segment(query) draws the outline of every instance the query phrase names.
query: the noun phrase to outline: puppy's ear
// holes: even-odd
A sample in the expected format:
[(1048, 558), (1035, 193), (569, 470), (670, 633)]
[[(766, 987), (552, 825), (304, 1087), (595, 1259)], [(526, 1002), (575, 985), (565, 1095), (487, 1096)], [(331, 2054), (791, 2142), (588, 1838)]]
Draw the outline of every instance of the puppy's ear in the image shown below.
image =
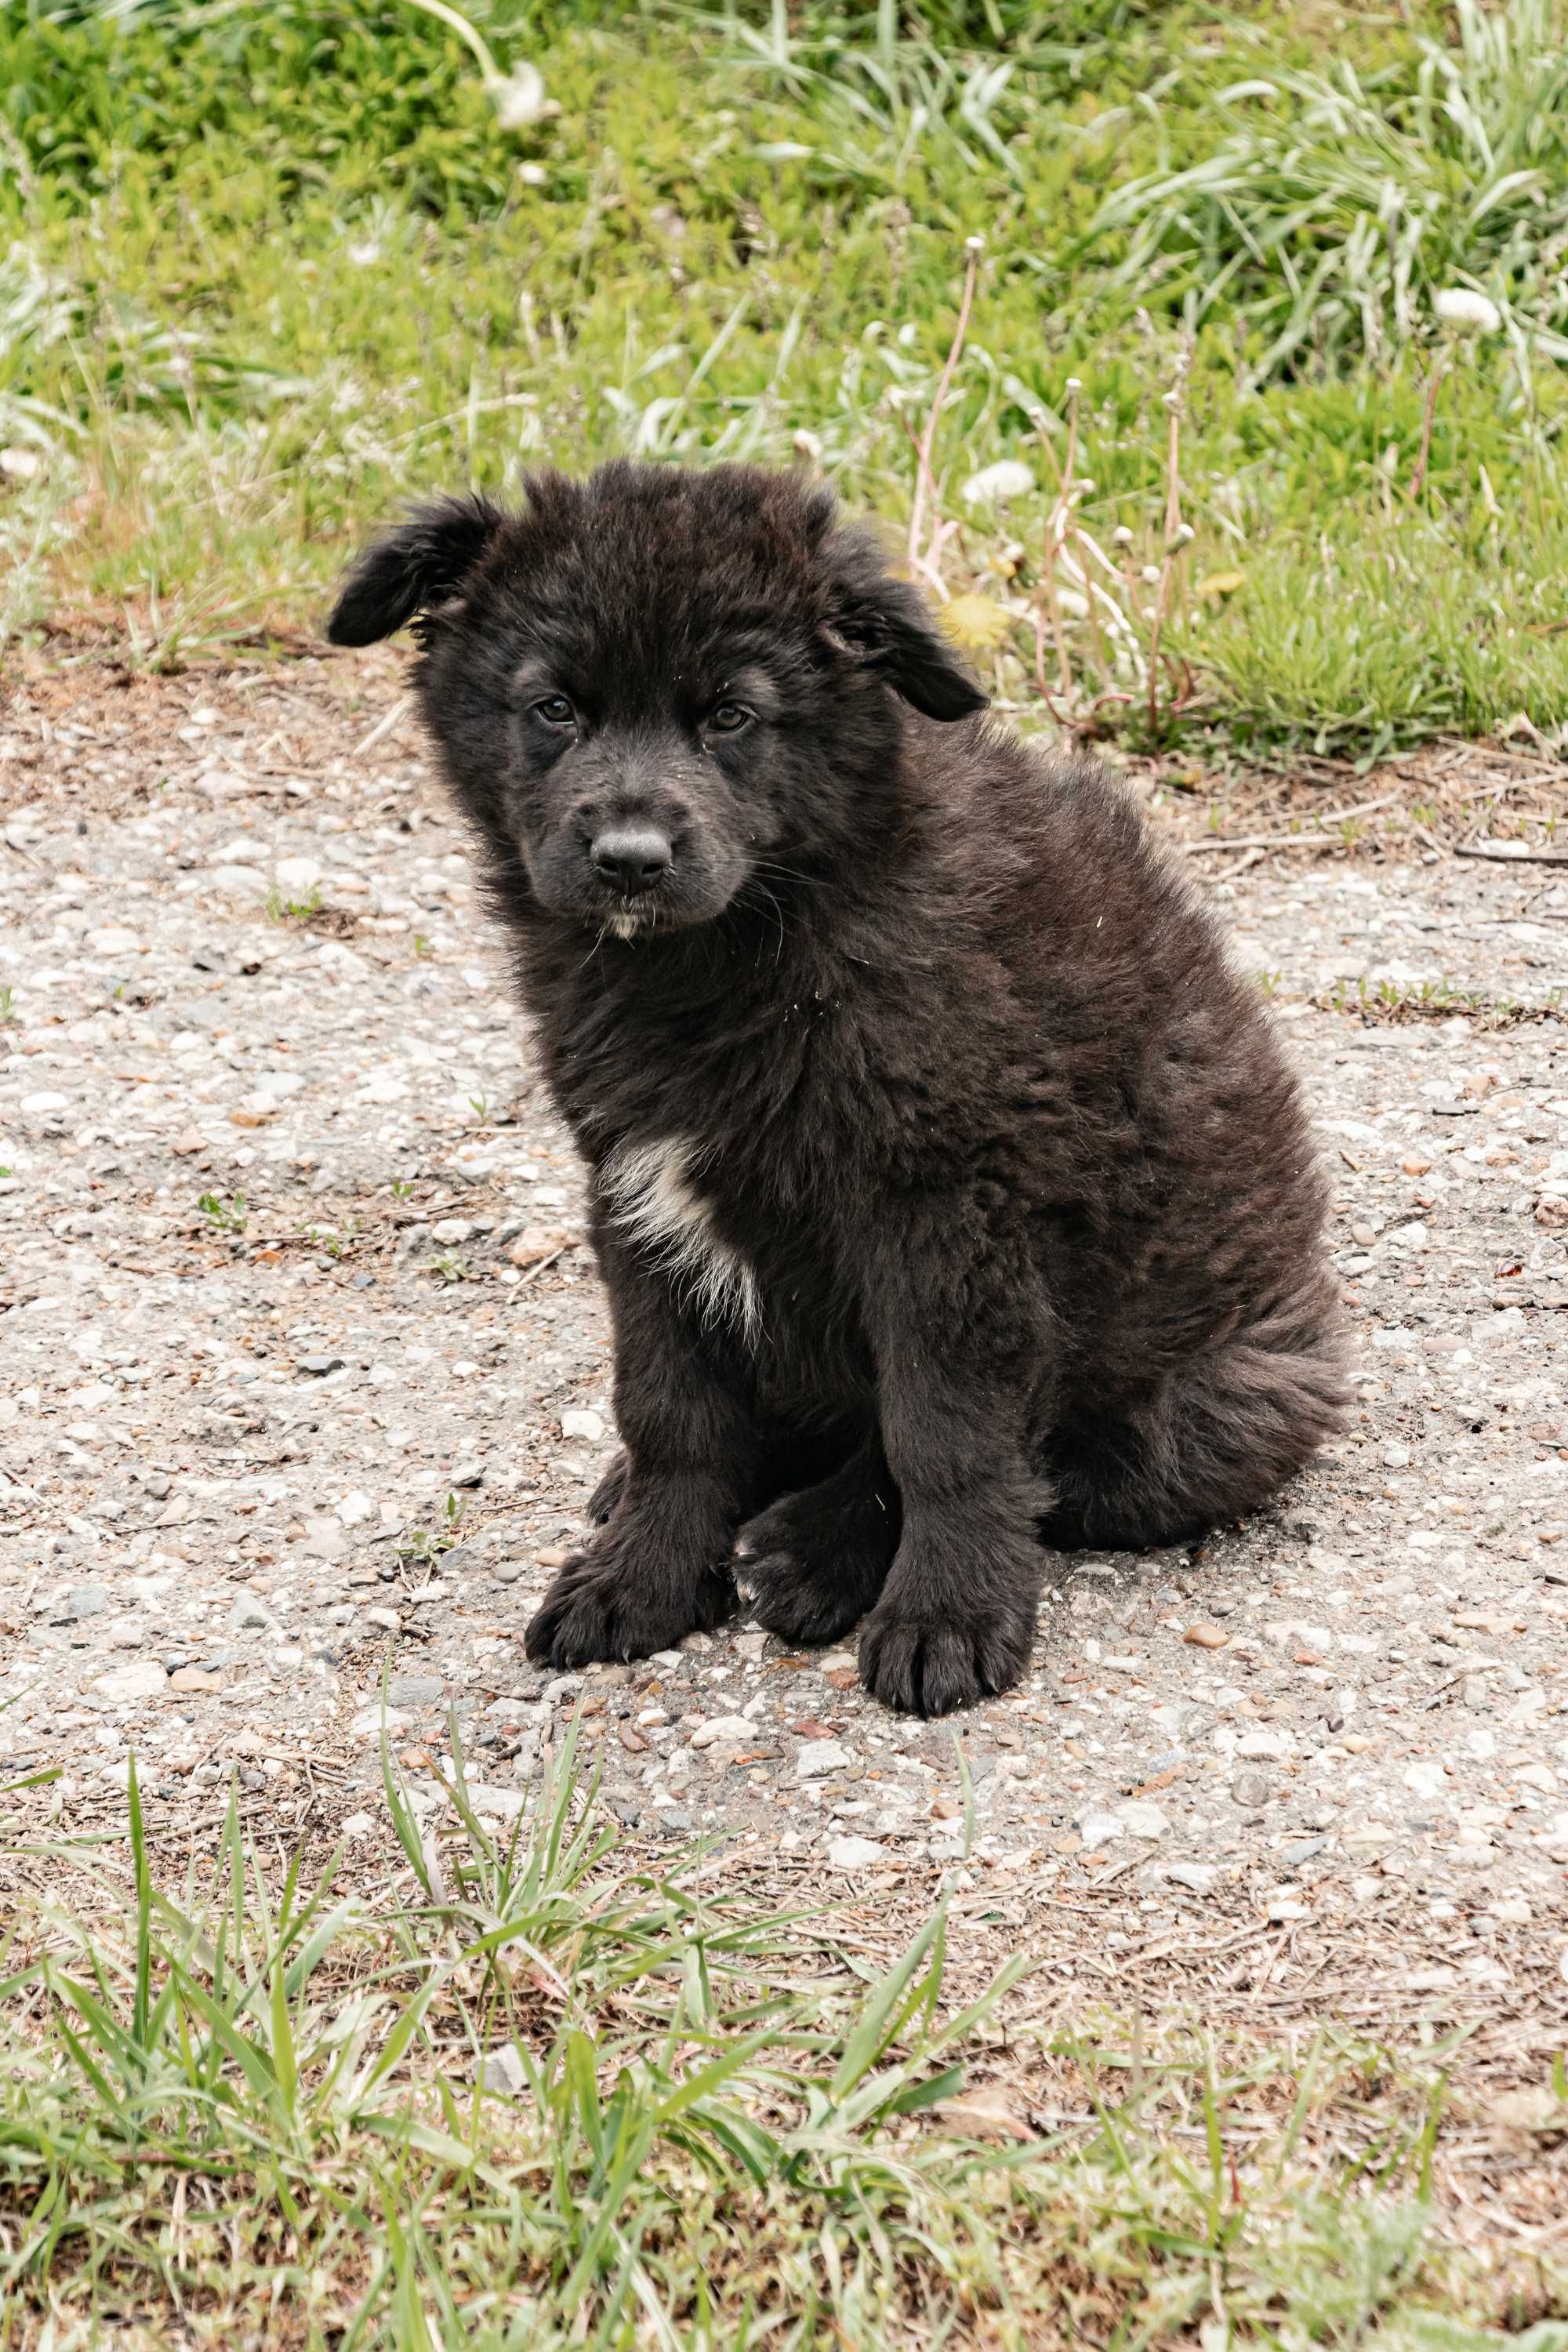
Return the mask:
[(388, 636), (408, 621), (458, 593), (506, 518), (482, 497), (442, 499), (417, 509), (403, 526), (372, 546), (360, 557), (343, 583), (326, 627), (330, 642), (360, 647)]
[(839, 542), (826, 634), (835, 645), (880, 677), (917, 710), (936, 720), (955, 721), (986, 706), (988, 700), (936, 625), (923, 597), (911, 586), (889, 575), (878, 552), (868, 541), (846, 535)]

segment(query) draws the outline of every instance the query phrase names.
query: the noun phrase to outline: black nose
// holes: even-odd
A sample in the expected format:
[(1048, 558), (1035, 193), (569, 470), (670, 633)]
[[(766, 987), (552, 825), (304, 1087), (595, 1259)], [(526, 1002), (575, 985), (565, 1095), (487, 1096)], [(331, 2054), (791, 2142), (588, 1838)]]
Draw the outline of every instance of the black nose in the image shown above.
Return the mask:
[(650, 824), (614, 826), (598, 835), (590, 845), (589, 856), (595, 870), (604, 881), (629, 896), (651, 889), (667, 875), (672, 862), (671, 845), (667, 835)]

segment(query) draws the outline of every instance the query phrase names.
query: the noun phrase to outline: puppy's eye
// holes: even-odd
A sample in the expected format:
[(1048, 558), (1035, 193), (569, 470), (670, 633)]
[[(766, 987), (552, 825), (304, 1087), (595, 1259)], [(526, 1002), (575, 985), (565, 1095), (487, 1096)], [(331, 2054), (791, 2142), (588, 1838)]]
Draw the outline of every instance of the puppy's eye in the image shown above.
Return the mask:
[(721, 734), (736, 734), (750, 724), (752, 715), (748, 709), (735, 702), (726, 700), (718, 704), (710, 713), (707, 724), (710, 731)]
[(575, 716), (573, 705), (565, 696), (557, 693), (543, 697), (530, 706), (531, 713), (552, 726), (563, 726), (572, 723)]

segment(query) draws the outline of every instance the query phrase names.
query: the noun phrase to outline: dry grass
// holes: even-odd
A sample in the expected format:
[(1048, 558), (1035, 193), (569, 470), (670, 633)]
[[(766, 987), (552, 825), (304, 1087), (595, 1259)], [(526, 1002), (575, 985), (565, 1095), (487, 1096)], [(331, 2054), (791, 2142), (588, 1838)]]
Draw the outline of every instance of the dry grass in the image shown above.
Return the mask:
[[(459, 1774), (447, 1817), (415, 1814), (388, 1766), (386, 1790), (404, 1863), (393, 1884), (356, 1892), (332, 1856), (314, 1874), (247, 1843), (231, 1806), (181, 1885), (163, 1884), (132, 1782), (128, 1841), (58, 1852), (21, 1842), (0, 1989), (0, 2273), (6, 2347), (376, 2346), (982, 2344), (1010, 2347), (1357, 2344), (1480, 2352), (1487, 2325), (1535, 2325), (1528, 2352), (1562, 2352), (1567, 2281), (1554, 2180), (1568, 2084), (1515, 2028), (1511, 2059), (1461, 2019), (1300, 2025), (1300, 2007), (1235, 2009), (1240, 1978), (1268, 1985), (1285, 1942), (1263, 1925), (1123, 1948), (1106, 1999), (1060, 1970), (1064, 1939), (1043, 1919), (1037, 1949), (989, 1969), (985, 1943), (1018, 1941), (986, 1895), (784, 1910), (717, 1856), (653, 1865), (617, 1848), (568, 1747), (513, 1837), (496, 1839), (468, 1808)], [(1231, 2012), (1194, 2004), (1205, 1968), (1232, 1985)]]

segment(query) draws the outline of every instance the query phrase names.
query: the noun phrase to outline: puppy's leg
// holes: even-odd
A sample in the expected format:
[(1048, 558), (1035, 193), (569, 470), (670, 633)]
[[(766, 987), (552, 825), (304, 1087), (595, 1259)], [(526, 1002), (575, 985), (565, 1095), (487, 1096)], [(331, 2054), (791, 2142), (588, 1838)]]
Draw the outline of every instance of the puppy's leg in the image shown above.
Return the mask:
[(819, 1643), (833, 1640), (851, 1627), (878, 1600), (897, 1549), (901, 1517), (898, 1488), (888, 1467), (879, 1433), (871, 1432), (835, 1475), (803, 1491), (785, 1496), (745, 1524), (735, 1542), (736, 1575), (742, 1598), (751, 1600), (759, 1622), (793, 1643)]
[(585, 1515), (588, 1527), (597, 1528), (608, 1523), (624, 1495), (629, 1473), (629, 1458), (623, 1447), (616, 1455), (592, 1494)]
[(1336, 1304), (1325, 1286), (1294, 1311), (1279, 1314), (1188, 1363), (1152, 1395), (1120, 1417), (1062, 1430), (1052, 1452), (1057, 1503), (1041, 1528), (1046, 1541), (1066, 1548), (1086, 1545), (1136, 1549), (1176, 1541), (1260, 1508), (1343, 1425), (1347, 1402), (1343, 1344)]
[[(754, 1511), (784, 1496), (803, 1491), (825, 1480), (855, 1449), (856, 1436), (834, 1424), (806, 1433), (791, 1423), (763, 1423), (758, 1426), (757, 1481), (747, 1508)], [(584, 1515), (590, 1528), (608, 1524), (624, 1494), (630, 1466), (625, 1448), (616, 1453), (592, 1495)]]
[(929, 1716), (942, 1714), (1011, 1685), (1030, 1656), (1043, 1564), (1035, 1527), (1050, 1494), (1031, 1465), (1029, 1431), (1044, 1385), (1051, 1321), (1026, 1251), (990, 1234), (979, 1205), (962, 1197), (926, 1200), (872, 1244), (862, 1306), (876, 1360), (879, 1418), (886, 1456), (902, 1499), (901, 1538), (881, 1596), (861, 1634), (859, 1664), (866, 1687), (888, 1705)]
[(733, 1609), (734, 1594), (729, 1559), (732, 1536), (753, 1492), (757, 1444), (748, 1373), (735, 1343), (700, 1323), (663, 1276), (638, 1265), (615, 1238), (600, 1234), (598, 1243), (616, 1331), (616, 1412), (626, 1444), (624, 1476), (611, 1473), (594, 1499), (608, 1513), (584, 1549), (557, 1574), (526, 1634), (528, 1654), (561, 1669), (595, 1659), (625, 1659), (674, 1645), (687, 1632), (714, 1626)]

